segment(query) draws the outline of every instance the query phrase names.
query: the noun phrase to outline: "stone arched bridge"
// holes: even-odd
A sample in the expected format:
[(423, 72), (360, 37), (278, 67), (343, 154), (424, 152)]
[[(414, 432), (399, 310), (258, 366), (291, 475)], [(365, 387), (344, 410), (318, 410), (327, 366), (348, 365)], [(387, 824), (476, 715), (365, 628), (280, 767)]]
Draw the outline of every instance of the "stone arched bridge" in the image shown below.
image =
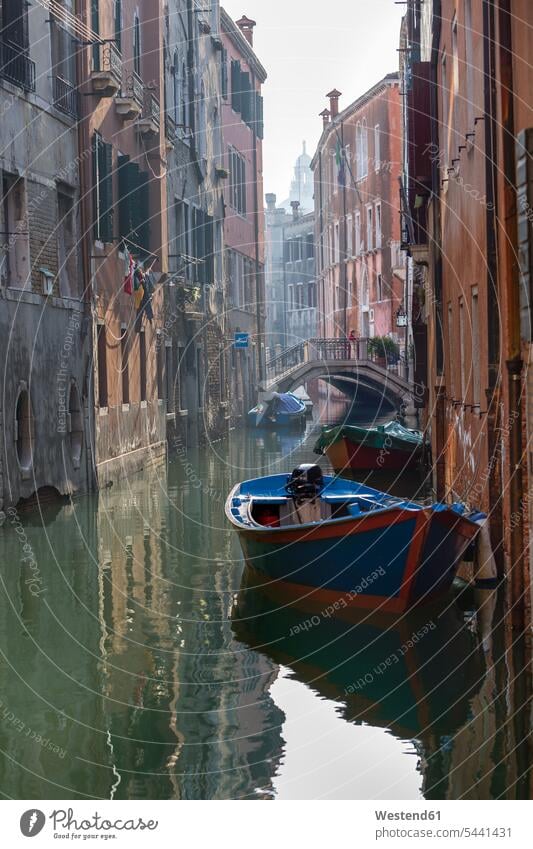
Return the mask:
[[(355, 342), (341, 339), (310, 339), (282, 351), (266, 362), (266, 378), (262, 388), (267, 391), (287, 392), (314, 378), (320, 378), (351, 396), (359, 392), (376, 397), (376, 403), (388, 402), (393, 409), (405, 409), (407, 419), (416, 415), (415, 406), (417, 388), (399, 373), (401, 366), (380, 364), (368, 354), (368, 339), (360, 339)], [(423, 386), (419, 391), (423, 394)]]

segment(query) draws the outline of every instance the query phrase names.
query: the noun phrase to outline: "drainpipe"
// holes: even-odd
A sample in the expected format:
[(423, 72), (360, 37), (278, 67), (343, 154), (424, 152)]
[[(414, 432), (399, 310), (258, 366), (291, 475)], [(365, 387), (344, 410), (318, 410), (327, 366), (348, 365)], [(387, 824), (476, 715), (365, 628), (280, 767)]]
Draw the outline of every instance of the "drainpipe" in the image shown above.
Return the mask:
[[(343, 319), (344, 327), (344, 338), (347, 339), (348, 335), (347, 319), (348, 301), (348, 287), (346, 253), (347, 239), (347, 209), (346, 186), (346, 163), (344, 163), (343, 198), (343, 251), (341, 252), (342, 272), (342, 277), (344, 293), (343, 301), (344, 307), (344, 315)], [(341, 160), (344, 156), (344, 125), (342, 120), (340, 125), (341, 145)]]
[(322, 159), (322, 153), (320, 150), (318, 156), (319, 178), (319, 235), (320, 265), (320, 275), (321, 299), (322, 327), (321, 332), (323, 337), (325, 337), (325, 323), (326, 319), (325, 308), (325, 291), (323, 235), (323, 182)]
[(525, 592), (523, 544), (522, 497), (523, 490), (522, 471), (522, 388), (521, 373), (523, 365), (521, 354), (519, 287), (519, 271), (517, 259), (517, 205), (514, 120), (512, 38), (510, 0), (500, 0), (498, 7), (498, 20), (499, 36), (498, 47), (500, 68), (501, 132), (503, 159), (503, 215), (499, 216), (502, 230), (502, 269), (501, 278), (506, 291), (507, 315), (507, 345), (505, 350), (509, 406), (509, 428), (510, 514), (518, 520), (510, 522), (510, 569), (513, 625), (523, 630), (525, 619)]

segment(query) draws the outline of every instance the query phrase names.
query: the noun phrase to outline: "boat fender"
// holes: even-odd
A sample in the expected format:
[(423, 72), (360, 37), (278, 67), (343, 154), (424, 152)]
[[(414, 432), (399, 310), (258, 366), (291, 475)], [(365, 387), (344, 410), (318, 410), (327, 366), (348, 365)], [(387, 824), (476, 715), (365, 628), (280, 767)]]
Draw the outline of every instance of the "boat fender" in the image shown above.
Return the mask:
[(475, 542), (474, 563), (474, 578), (475, 586), (486, 589), (495, 586), (498, 581), (496, 562), (494, 556), (490, 536), (490, 530), (488, 517), (484, 515), (475, 521), (480, 529), (476, 536)]

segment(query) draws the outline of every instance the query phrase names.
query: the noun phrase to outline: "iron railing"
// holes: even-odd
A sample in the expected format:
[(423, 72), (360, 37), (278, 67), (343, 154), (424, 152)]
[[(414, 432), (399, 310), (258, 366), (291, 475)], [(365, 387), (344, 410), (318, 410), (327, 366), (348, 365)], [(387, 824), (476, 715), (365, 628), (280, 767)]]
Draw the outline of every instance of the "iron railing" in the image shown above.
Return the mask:
[(398, 371), (398, 363), (387, 362), (385, 357), (379, 358), (368, 350), (369, 338), (360, 338), (352, 341), (340, 338), (312, 338), (280, 352), (266, 362), (267, 379), (273, 379), (307, 362), (328, 361), (343, 361), (352, 360), (356, 362), (375, 362), (390, 371)]
[(160, 122), (160, 105), (158, 100), (152, 92), (148, 90), (145, 90), (142, 117), (143, 120), (152, 120), (159, 128)]
[(144, 98), (144, 88), (142, 80), (134, 70), (126, 79), (124, 89), (124, 95), (127, 97), (132, 99), (141, 107), (143, 106)]
[(0, 41), (0, 76), (9, 81), (21, 87), (27, 91), (35, 91), (35, 64), (29, 57), (26, 50), (19, 45), (4, 41)]
[(122, 81), (122, 74), (123, 64), (122, 55), (114, 43), (110, 42), (95, 45), (96, 54), (94, 64), (94, 71), (110, 73), (120, 82)]
[(168, 141), (169, 141), (173, 144), (176, 140), (177, 136), (177, 131), (176, 124), (172, 117), (167, 113), (165, 115), (165, 135)]
[(58, 109), (72, 117), (77, 118), (79, 114), (79, 104), (78, 93), (74, 85), (60, 76), (54, 76), (54, 104)]

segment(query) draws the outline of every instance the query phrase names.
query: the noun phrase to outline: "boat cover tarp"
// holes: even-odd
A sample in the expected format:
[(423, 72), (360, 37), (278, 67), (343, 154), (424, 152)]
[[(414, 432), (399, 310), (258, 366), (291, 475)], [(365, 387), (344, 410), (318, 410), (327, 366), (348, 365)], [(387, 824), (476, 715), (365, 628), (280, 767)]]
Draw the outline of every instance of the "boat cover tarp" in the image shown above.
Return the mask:
[(379, 449), (385, 448), (395, 450), (412, 451), (424, 446), (424, 435), (419, 431), (406, 429), (395, 420), (387, 424), (368, 428), (352, 425), (330, 426), (323, 427), (321, 434), (315, 446), (315, 453), (324, 454), (328, 447), (336, 442), (345, 438), (355, 444), (363, 444), (368, 447)]
[(302, 402), (292, 394), (288, 393), (277, 393), (273, 402), (272, 403), (273, 410), (277, 413), (297, 413), (302, 411)]

